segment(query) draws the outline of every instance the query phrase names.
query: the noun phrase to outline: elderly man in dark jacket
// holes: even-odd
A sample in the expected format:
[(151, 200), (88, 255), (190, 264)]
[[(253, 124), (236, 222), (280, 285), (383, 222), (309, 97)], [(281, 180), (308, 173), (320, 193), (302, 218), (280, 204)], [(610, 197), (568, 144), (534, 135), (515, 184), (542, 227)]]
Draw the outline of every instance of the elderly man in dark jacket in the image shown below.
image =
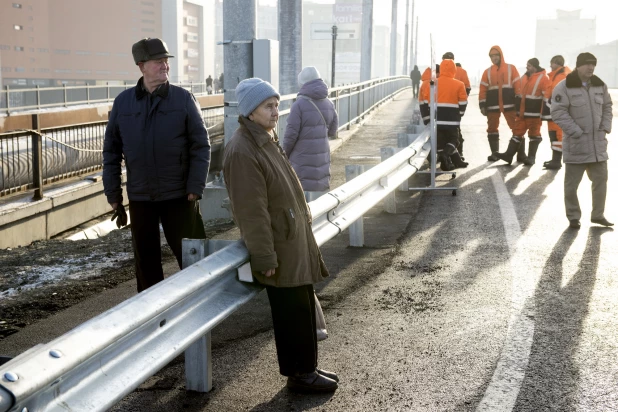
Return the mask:
[[(336, 136), (338, 128), (338, 116), (333, 104), (328, 98), (328, 88), (315, 67), (309, 66), (303, 69), (298, 76), (298, 82), (301, 87), (296, 101), (292, 106), (287, 120), (287, 124), (283, 141), (283, 147), (298, 177), (305, 192), (316, 192), (315, 195), (319, 196), (330, 189), (330, 146), (329, 139)], [(310, 195), (306, 193), (307, 200), (311, 200)]]
[(162, 40), (155, 38), (146, 38), (134, 44), (132, 50), (134, 60), (143, 75), (135, 86), (123, 92), (115, 99), (105, 134), (103, 154), (103, 180), (106, 198), (118, 215), (124, 215), (121, 164), (124, 158), (127, 178), (126, 190), (129, 202), (133, 246), (136, 264), (137, 289), (139, 293), (163, 279), (160, 244), (159, 221), (162, 226), (168, 243), (180, 266), (182, 261), (181, 238), (204, 238), (205, 234), (198, 201), (201, 197), (205, 186), (210, 160), (210, 143), (198, 103), (190, 92), (169, 84), (168, 77), (169, 69), (168, 58), (173, 57)]
[(607, 162), (608, 158), (607, 148), (608, 142), (606, 136), (611, 132), (613, 115), (612, 110), (612, 101), (606, 84), (599, 78), (593, 74), (597, 63), (597, 58), (590, 53), (580, 53), (577, 58), (576, 64), (577, 68), (555, 87), (552, 94), (551, 113), (552, 120), (563, 130), (563, 157), (565, 165), (564, 197), (566, 212), (571, 228), (580, 229), (581, 211), (577, 194), (578, 187), (585, 171), (592, 182), (592, 205), (591, 222), (605, 226), (614, 226), (604, 217), (608, 174)]

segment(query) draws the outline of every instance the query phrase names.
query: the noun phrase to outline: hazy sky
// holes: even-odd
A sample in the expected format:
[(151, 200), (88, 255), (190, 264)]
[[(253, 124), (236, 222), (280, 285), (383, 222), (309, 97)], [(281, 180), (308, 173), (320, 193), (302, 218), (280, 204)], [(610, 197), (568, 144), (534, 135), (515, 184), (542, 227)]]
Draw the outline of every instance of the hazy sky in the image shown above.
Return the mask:
[[(618, 0), (562, 0), (558, 2), (543, 0), (443, 0), (439, 1), (415, 0), (415, 14), (419, 19), (419, 35), (418, 60), (419, 66), (427, 66), (430, 61), (430, 34), (434, 41), (437, 59), (446, 51), (452, 51), (469, 73), (474, 75), (491, 64), (488, 55), (489, 48), (496, 43), (503, 49), (506, 61), (520, 67), (525, 66), (526, 61), (534, 55), (537, 18), (556, 18), (556, 9), (569, 10), (582, 10), (581, 17), (586, 18), (596, 18), (597, 43), (604, 43), (618, 39)], [(391, 0), (374, 0), (374, 24), (391, 26)], [(403, 35), (405, 28), (405, 20), (406, 0), (398, 0), (398, 31)], [(278, 0), (259, 0), (260, 3), (276, 5)], [(304, 0), (319, 3), (334, 3), (334, 0)], [(549, 62), (541, 62), (541, 66), (549, 66)], [(561, 54), (561, 50), (556, 50), (556, 54)], [(413, 0), (409, 0), (411, 9)]]

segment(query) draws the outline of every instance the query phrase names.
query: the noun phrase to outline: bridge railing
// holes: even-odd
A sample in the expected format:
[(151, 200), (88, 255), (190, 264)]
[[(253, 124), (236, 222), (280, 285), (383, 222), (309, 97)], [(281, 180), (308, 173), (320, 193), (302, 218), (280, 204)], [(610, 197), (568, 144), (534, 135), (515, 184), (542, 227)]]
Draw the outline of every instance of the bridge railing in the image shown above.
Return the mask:
[[(0, 134), (0, 197), (15, 193), (35, 189), (34, 199), (42, 199), (44, 186), (73, 177), (100, 171), (102, 167), (102, 151), (106, 121), (51, 128), (40, 128), (33, 126), (33, 130), (9, 132)], [(339, 117), (339, 130), (349, 129), (354, 123), (359, 123), (364, 116), (400, 90), (410, 87), (410, 79), (406, 76), (395, 76), (334, 88), (329, 91)], [(224, 112), (223, 106), (202, 108), (203, 118), (210, 132), (222, 132), (217, 127), (223, 122)], [(284, 95), (281, 100), (282, 108), (277, 128), (278, 135), (283, 138), (291, 105), (296, 99), (296, 94)], [(50, 91), (62, 91), (68, 96), (68, 90), (77, 90), (77, 86), (59, 88), (33, 89), (39, 93), (43, 90)], [(180, 85), (188, 90), (199, 91), (200, 83)], [(120, 94), (119, 86), (109, 86), (108, 92), (115, 91), (108, 96)], [(38, 114), (32, 114), (32, 124), (38, 126)], [(104, 86), (91, 86), (93, 90)]]
[[(48, 343), (36, 346), (0, 367), (0, 412), (30, 410), (68, 410), (91, 411), (107, 410), (184, 351), (188, 389), (207, 391), (211, 388), (210, 331), (219, 323), (262, 290), (262, 285), (237, 281), (237, 270), (247, 265), (249, 254), (242, 241), (236, 241), (141, 293)], [(430, 150), (429, 131), (427, 127), (422, 133), (411, 137), (412, 143), (373, 168), (310, 203), (314, 223), (312, 227), (318, 245), (322, 245), (353, 224), (380, 201), (390, 195), (421, 167)], [(192, 248), (188, 254), (199, 255), (200, 251)]]
[[(46, 185), (77, 176), (90, 174), (102, 170), (102, 150), (107, 121), (102, 121), (50, 128), (38, 128), (38, 114), (33, 114), (32, 118), (33, 130), (0, 133), (0, 197), (19, 192), (36, 189), (35, 198), (41, 198), (43, 189)], [(202, 116), (211, 135), (215, 127), (223, 122), (223, 106), (202, 108)]]
[[(339, 122), (339, 130), (349, 129), (353, 124), (360, 123), (361, 119), (370, 111), (374, 109), (389, 98), (395, 93), (411, 86), (410, 78), (406, 76), (396, 76), (384, 78), (375, 79), (359, 83), (329, 89), (329, 95), (334, 104), (338, 114)], [(280, 138), (284, 137), (288, 117), (292, 103), (296, 101), (297, 94), (281, 95), (279, 118), (276, 131)]]
[[(102, 85), (87, 85), (44, 87), (39, 86), (27, 88), (6, 85), (0, 92), (0, 114), (9, 114), (21, 111), (34, 110), (106, 103), (112, 103), (121, 92), (135, 85), (135, 82), (108, 82)], [(181, 83), (176, 85), (191, 91), (197, 96), (208, 95), (205, 83), (192, 83)]]

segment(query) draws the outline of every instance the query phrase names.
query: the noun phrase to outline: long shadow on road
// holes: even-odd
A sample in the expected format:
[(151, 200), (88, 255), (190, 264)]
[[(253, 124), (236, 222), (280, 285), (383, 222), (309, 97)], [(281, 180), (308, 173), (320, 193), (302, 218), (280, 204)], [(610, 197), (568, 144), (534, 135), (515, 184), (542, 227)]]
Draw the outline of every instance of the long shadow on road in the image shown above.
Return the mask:
[(589, 306), (595, 285), (601, 247), (601, 238), (604, 233), (611, 232), (612, 228), (590, 227), (586, 245), (577, 270), (570, 279), (565, 279), (564, 262), (579, 232), (572, 230), (565, 230), (554, 246), (545, 266), (535, 295), (536, 309), (535, 329), (528, 370), (514, 410), (558, 410), (563, 411), (578, 410), (578, 399), (581, 399), (580, 386), (580, 376), (577, 355), (584, 324), (589, 313)]

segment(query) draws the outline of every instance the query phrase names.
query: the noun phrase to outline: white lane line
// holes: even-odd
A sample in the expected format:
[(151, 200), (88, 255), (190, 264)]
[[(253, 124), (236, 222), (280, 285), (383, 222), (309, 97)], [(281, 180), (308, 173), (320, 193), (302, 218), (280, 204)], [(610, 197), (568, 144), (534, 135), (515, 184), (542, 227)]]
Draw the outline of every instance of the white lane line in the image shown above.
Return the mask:
[[(501, 213), (507, 242), (510, 254), (510, 262), (512, 277), (511, 315), (509, 321), (505, 344), (492, 379), (487, 388), (483, 398), (477, 407), (477, 411), (500, 411), (509, 412), (513, 410), (524, 379), (529, 360), (534, 332), (534, 292), (537, 277), (525, 265), (527, 252), (520, 242), (522, 235), (521, 228), (510, 195), (498, 170), (494, 170), (491, 179), (496, 192)], [(487, 173), (492, 172), (486, 169)]]

